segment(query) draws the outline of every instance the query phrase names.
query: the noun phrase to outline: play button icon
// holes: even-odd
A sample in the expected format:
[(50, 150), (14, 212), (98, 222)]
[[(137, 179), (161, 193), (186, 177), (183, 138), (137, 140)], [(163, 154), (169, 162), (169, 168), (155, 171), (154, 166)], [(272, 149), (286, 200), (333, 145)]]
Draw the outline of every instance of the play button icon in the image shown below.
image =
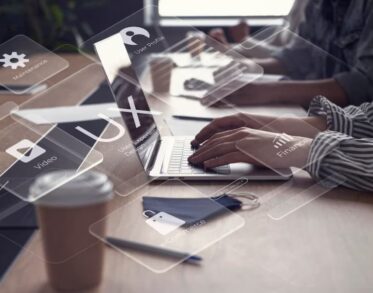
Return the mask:
[(30, 151), (31, 151), (31, 148), (21, 148), (16, 150), (18, 151), (16, 152), (22, 153), (22, 154), (27, 156), (30, 154), (25, 154)]
[(35, 144), (31, 141), (27, 139), (23, 139), (16, 144), (10, 147), (6, 150), (6, 152), (18, 160), (19, 160), (24, 163), (27, 163), (35, 159), (40, 156), (46, 152), (43, 148)]

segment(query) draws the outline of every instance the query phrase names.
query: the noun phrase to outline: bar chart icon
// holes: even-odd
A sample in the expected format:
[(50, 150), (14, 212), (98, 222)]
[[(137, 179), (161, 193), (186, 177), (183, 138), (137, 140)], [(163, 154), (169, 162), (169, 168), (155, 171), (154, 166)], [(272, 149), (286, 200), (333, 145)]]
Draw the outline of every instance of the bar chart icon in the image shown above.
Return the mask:
[(279, 134), (274, 138), (273, 143), (274, 148), (278, 149), (283, 146), (287, 144), (289, 142), (293, 140), (293, 137), (285, 133), (280, 133), (282, 134)]

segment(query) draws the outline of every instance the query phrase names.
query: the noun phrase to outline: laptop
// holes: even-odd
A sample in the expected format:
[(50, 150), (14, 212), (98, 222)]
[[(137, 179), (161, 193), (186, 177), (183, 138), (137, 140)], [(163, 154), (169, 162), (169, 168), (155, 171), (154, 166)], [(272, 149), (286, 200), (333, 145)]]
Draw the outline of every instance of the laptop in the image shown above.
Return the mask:
[[(208, 170), (189, 164), (188, 157), (195, 151), (191, 146), (192, 136), (161, 136), (154, 118), (160, 113), (152, 112), (143, 91), (139, 85), (140, 76), (138, 71), (134, 70), (129, 54), (118, 33), (110, 37), (95, 43), (94, 47), (106, 74), (118, 107), (127, 111), (120, 111), (124, 122), (130, 136), (137, 155), (146, 173), (155, 180), (179, 179), (184, 180), (235, 180), (241, 178), (245, 178), (249, 180), (288, 180), (292, 175), (291, 169), (277, 171), (244, 163), (235, 163)], [(128, 111), (128, 109), (135, 109), (135, 111)]]

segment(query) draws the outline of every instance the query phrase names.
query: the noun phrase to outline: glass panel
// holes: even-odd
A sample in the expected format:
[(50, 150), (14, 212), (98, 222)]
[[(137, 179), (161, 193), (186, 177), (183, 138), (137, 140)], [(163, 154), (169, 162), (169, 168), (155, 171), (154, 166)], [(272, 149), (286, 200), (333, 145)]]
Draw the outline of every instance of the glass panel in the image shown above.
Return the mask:
[(0, 45), (0, 62), (2, 65), (0, 72), (0, 84), (16, 94), (21, 94), (27, 92), (41, 83), (64, 69), (69, 65), (67, 61), (61, 57), (43, 47), (29, 38), (23, 35), (18, 35)]
[[(183, 262), (195, 261), (198, 253), (234, 232), (243, 227), (245, 221), (242, 217), (228, 209), (199, 190), (178, 180), (169, 180), (157, 186), (147, 186), (138, 191), (138, 195), (135, 199), (115, 210), (103, 219), (91, 226), (91, 233), (102, 241), (156, 273), (163, 273)], [(177, 206), (180, 199), (191, 207), (181, 210), (176, 208), (167, 200), (172, 200)], [(201, 201), (197, 203), (198, 207), (193, 208), (193, 199)], [(188, 212), (196, 216), (188, 216), (183, 212)], [(174, 194), (177, 189), (177, 196)]]

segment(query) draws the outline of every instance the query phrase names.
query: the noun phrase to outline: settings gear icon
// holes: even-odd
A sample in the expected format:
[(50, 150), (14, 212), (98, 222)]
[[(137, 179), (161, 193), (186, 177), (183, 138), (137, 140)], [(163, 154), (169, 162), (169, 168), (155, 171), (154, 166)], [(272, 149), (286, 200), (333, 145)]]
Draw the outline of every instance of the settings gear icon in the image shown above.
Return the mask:
[(0, 62), (3, 62), (3, 67), (10, 67), (14, 70), (18, 68), (19, 67), (25, 67), (25, 63), (29, 62), (29, 59), (24, 58), (27, 56), (24, 54), (18, 54), (17, 52), (13, 52), (10, 54), (3, 54), (3, 58), (1, 60), (0, 58)]

